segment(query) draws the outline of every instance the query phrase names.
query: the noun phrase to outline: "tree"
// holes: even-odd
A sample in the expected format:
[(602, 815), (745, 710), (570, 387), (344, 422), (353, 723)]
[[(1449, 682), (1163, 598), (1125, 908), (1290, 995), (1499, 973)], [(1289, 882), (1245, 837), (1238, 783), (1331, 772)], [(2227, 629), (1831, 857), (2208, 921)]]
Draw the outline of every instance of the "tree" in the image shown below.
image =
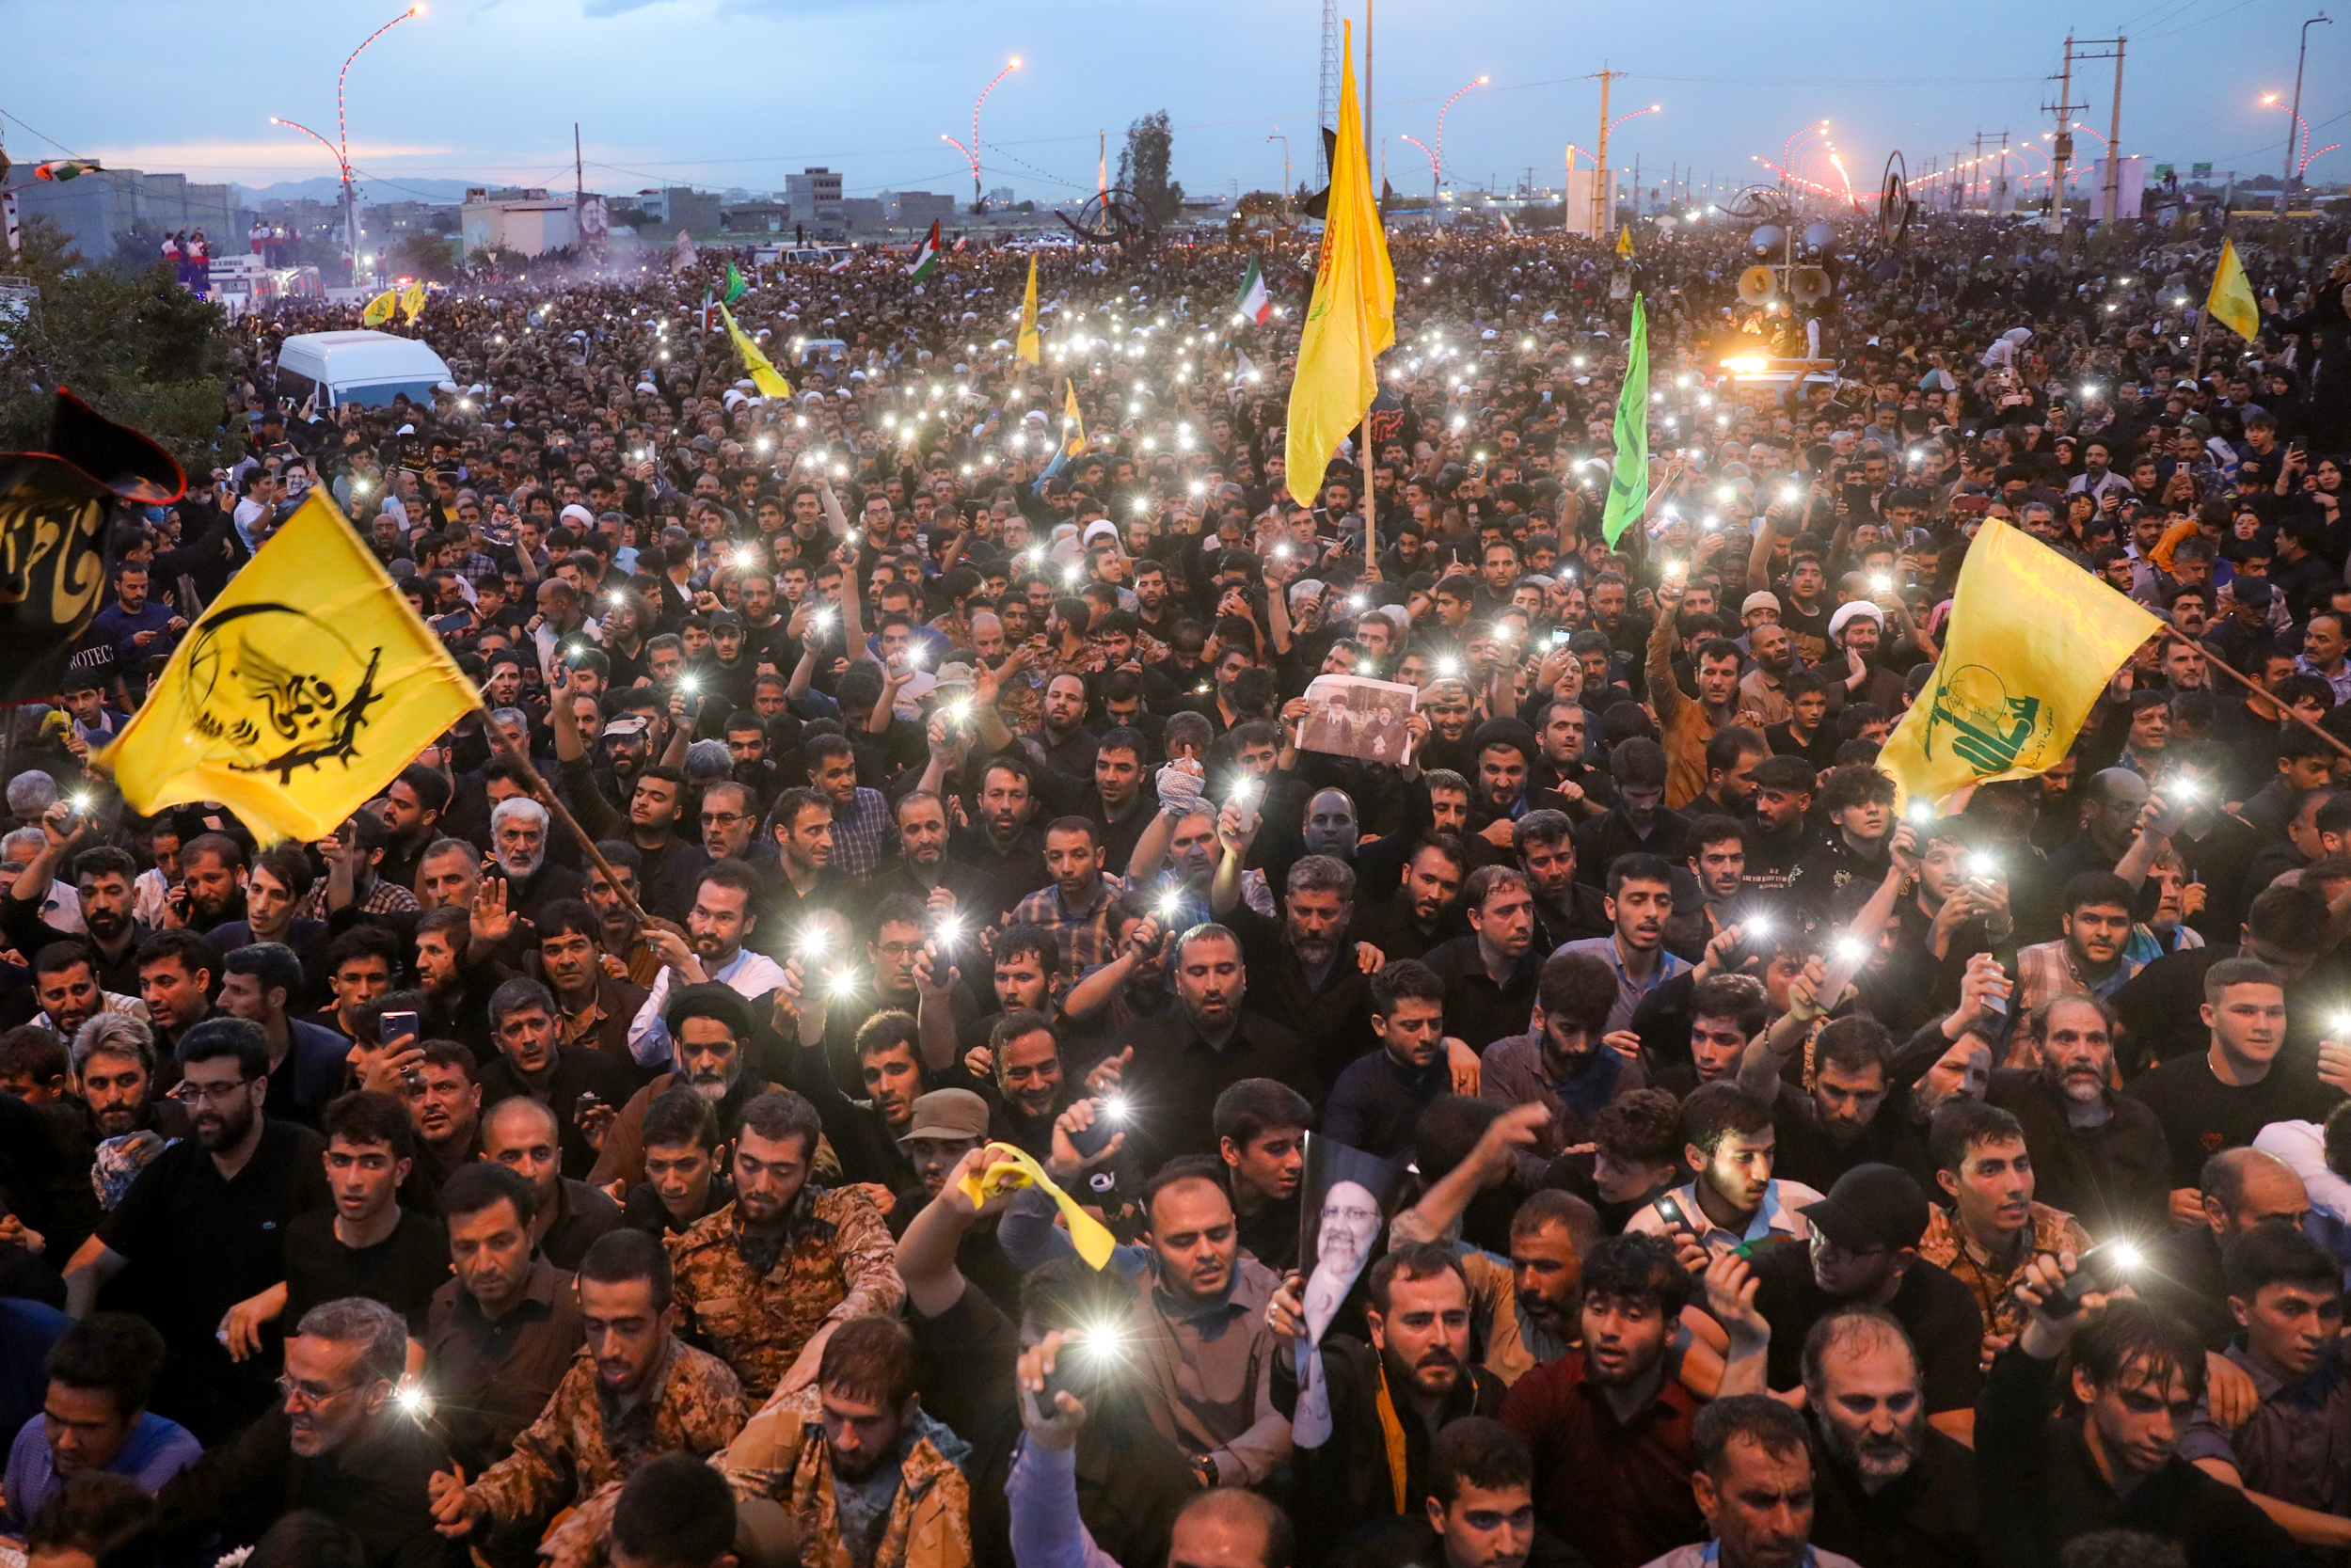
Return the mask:
[(430, 232), (417, 232), (403, 236), (392, 247), (389, 254), (390, 269), (393, 275), (446, 282), (457, 270), (456, 245), (450, 239)]
[(171, 268), (160, 261), (130, 277), (89, 266), (52, 221), (33, 216), (23, 227), (24, 249), (11, 263), (39, 292), (21, 322), (0, 322), (0, 450), (40, 450), (47, 437), (56, 388), (68, 387), (107, 417), (147, 433), (193, 471), (224, 465), (243, 446), (243, 418), (226, 414), (230, 350), (222, 311), (177, 285)]
[(1118, 184), (1134, 194), (1152, 224), (1166, 224), (1179, 214), (1183, 194), (1181, 184), (1168, 179), (1171, 157), (1172, 136), (1168, 113), (1164, 110), (1136, 119), (1129, 126), (1119, 163)]

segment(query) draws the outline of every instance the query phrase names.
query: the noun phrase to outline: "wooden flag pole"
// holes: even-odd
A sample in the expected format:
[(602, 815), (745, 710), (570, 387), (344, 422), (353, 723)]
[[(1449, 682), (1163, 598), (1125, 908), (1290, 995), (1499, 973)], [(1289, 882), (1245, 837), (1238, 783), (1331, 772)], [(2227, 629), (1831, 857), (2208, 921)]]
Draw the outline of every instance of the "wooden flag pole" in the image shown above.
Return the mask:
[(630, 893), (592, 839), (549, 785), (523, 748), (511, 742), (497, 724), (486, 699), (481, 699), (476, 708), (496, 746), (516, 766), (533, 798), (577, 839), (589, 862), (602, 876), (641, 927), (651, 927), (654, 922)]
[[(2248, 689), (2266, 697), (2270, 694), (2256, 681), (2216, 657), (2200, 644), (2167, 625), (2162, 629), (2163, 634), (2195, 649), (2213, 666)], [(2345, 758), (2351, 759), (2351, 747), (2300, 712), (2283, 705), (2277, 705), (2281, 715), (2294, 720), (2320, 737)]]

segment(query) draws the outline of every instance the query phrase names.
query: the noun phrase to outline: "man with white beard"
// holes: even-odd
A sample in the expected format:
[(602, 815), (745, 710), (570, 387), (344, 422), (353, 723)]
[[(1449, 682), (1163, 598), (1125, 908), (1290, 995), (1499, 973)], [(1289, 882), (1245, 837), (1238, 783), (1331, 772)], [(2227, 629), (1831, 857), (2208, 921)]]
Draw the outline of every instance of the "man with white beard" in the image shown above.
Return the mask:
[(586, 883), (580, 872), (547, 862), (549, 822), (547, 809), (536, 800), (517, 795), (500, 803), (490, 814), (493, 858), (507, 882), (506, 908), (534, 922), (545, 906), (559, 899), (580, 898)]

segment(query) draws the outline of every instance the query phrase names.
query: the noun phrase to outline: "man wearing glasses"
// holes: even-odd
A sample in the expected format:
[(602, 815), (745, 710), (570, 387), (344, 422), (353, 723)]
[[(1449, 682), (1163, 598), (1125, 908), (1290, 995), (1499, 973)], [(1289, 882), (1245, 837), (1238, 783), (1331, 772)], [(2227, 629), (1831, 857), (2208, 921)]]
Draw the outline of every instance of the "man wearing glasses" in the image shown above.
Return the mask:
[(1807, 1247), (1773, 1246), (1754, 1257), (1756, 1309), (1771, 1326), (1768, 1382), (1778, 1390), (1801, 1384), (1803, 1349), (1813, 1324), (1845, 1307), (1878, 1307), (1900, 1323), (1918, 1351), (1926, 1413), (1931, 1425), (1964, 1443), (1972, 1436), (1976, 1398), (1980, 1386), (1981, 1313), (1973, 1292), (1948, 1272), (1923, 1259), (1917, 1251), (1930, 1221), (1930, 1205), (1922, 1187), (1909, 1173), (1890, 1164), (1863, 1163), (1840, 1175), (1825, 1198), (1805, 1205), (1802, 1212), (1811, 1227)]
[(428, 1409), (409, 1407), (394, 1397), (408, 1350), (407, 1323), (394, 1309), (366, 1297), (347, 1297), (321, 1304), (305, 1313), (285, 1347), (285, 1374), (275, 1383), (280, 1403), (164, 1487), (159, 1534), (173, 1546), (194, 1547), (216, 1533), (221, 1548), (251, 1544), (286, 1512), (313, 1510), (357, 1535), (367, 1562), (415, 1568), (463, 1568), (465, 1548), (437, 1536), (425, 1503), (432, 1476), (450, 1463)]
[(268, 1046), (259, 1024), (217, 1016), (190, 1028), (176, 1049), (183, 1078), (171, 1094), (188, 1108), (194, 1136), (161, 1152), (143, 1169), (100, 1230), (79, 1248), (66, 1270), (69, 1314), (78, 1319), (92, 1311), (101, 1287), (130, 1271), (122, 1289), (164, 1335), (169, 1352), (152, 1405), (213, 1445), (267, 1408), (278, 1349), (272, 1335), (256, 1355), (235, 1364), (215, 1333), (230, 1307), (282, 1282), (284, 1229), (296, 1214), (329, 1203), (319, 1134), (296, 1123), (269, 1119), (263, 1113), (268, 1085)]

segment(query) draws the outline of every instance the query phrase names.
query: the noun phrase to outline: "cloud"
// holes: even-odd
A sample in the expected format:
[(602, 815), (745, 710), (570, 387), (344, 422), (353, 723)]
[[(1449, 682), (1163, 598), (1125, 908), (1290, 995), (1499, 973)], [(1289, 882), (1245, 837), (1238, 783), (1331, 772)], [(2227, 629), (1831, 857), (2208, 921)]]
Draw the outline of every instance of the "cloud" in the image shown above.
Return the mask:
[[(326, 150), (291, 131), (285, 136), (262, 141), (205, 141), (143, 144), (94, 149), (92, 154), (108, 166), (190, 172), (200, 176), (228, 171), (283, 170), (315, 173), (327, 157)], [(351, 144), (350, 156), (355, 164), (389, 158), (449, 154), (455, 150), (446, 145), (362, 142)]]

